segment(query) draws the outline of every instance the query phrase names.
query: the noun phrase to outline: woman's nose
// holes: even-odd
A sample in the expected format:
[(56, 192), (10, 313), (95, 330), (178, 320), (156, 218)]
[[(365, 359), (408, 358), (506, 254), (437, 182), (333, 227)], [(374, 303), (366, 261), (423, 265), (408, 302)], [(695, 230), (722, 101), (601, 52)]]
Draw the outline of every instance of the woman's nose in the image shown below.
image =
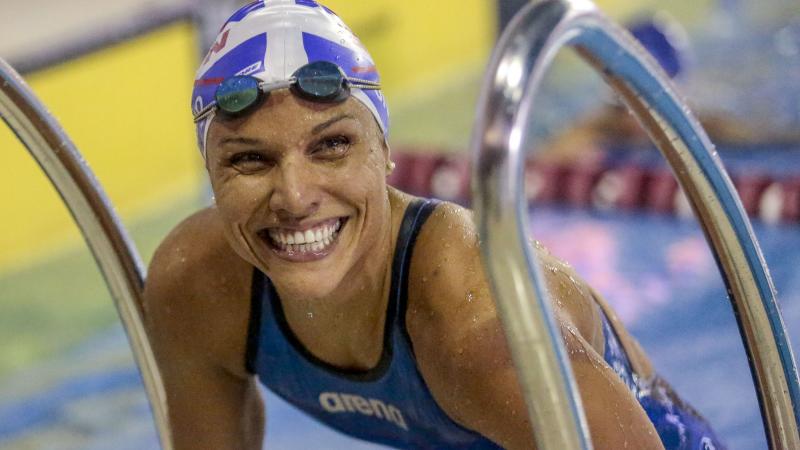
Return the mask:
[(308, 163), (291, 159), (283, 160), (276, 168), (277, 170), (274, 188), (269, 200), (270, 210), (276, 213), (280, 218), (297, 219), (313, 215), (319, 209), (319, 191), (314, 184), (316, 180), (312, 168), (308, 167)]

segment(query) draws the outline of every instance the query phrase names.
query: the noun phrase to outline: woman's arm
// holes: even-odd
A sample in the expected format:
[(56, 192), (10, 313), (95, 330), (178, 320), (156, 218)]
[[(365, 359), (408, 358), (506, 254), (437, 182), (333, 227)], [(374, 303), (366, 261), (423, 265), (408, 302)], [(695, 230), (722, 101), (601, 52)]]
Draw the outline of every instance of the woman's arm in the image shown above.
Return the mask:
[(206, 449), (261, 449), (263, 440), (264, 412), (263, 403), (253, 377), (243, 378), (201, 358), (181, 357), (161, 346), (157, 355), (164, 379), (169, 411), (169, 419), (173, 434), (173, 442), (175, 450)]
[(247, 324), (249, 313), (249, 282), (252, 269), (231, 252), (221, 235), (214, 233), (215, 223), (212, 211), (207, 210), (192, 217), (177, 227), (160, 246), (151, 263), (144, 295), (148, 335), (164, 380), (175, 450), (218, 449), (260, 449), (263, 441), (264, 407), (254, 379), (245, 369), (244, 360)]
[[(431, 217), (420, 235), (413, 257), (407, 323), (421, 371), (439, 405), (457, 422), (482, 434), (506, 448), (527, 449), (534, 447), (527, 411), (503, 332), (480, 260), (477, 236), (469, 212), (451, 205), (442, 205)], [(641, 406), (601, 356), (604, 343), (598, 310), (591, 300), (591, 292), (561, 265), (546, 273), (554, 303), (553, 308), (564, 339), (581, 395), (594, 445), (597, 450), (614, 450), (622, 448), (663, 449), (660, 439)], [(554, 258), (542, 252), (546, 264), (554, 263)], [(459, 231), (454, 239), (453, 230)]]

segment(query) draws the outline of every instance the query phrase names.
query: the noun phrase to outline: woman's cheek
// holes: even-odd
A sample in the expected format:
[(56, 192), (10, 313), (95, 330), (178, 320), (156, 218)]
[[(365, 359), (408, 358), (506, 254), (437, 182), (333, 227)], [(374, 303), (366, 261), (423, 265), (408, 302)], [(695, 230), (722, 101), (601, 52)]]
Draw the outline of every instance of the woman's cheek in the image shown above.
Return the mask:
[(233, 181), (221, 183), (213, 187), (215, 199), (215, 203), (225, 219), (228, 223), (246, 222), (248, 217), (248, 211), (252, 210), (253, 206), (252, 204), (257, 203), (252, 190), (248, 190), (242, 183), (237, 183)]

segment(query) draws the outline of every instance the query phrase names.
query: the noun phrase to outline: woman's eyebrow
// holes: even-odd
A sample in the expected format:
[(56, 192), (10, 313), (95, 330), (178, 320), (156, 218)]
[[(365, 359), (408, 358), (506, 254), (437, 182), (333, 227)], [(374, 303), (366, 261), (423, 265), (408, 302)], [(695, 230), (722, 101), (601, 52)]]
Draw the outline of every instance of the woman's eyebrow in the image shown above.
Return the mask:
[(232, 136), (230, 137), (226, 137), (221, 140), (219, 144), (220, 146), (232, 144), (237, 144), (242, 145), (253, 146), (260, 145), (261, 141), (257, 139), (238, 136)]
[(339, 121), (346, 119), (355, 119), (354, 117), (348, 114), (344, 114), (337, 116), (319, 124), (314, 127), (311, 131), (312, 134), (318, 134), (326, 128), (330, 126)]

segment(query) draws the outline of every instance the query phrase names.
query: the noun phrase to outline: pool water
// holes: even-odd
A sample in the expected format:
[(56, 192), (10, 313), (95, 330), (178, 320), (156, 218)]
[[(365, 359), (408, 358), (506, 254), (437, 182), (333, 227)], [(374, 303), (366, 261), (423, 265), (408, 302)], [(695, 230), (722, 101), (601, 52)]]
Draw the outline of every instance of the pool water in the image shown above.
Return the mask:
[[(758, 406), (742, 344), (720, 275), (699, 228), (694, 222), (664, 215), (633, 213), (602, 213), (583, 210), (548, 207), (534, 209), (529, 216), (534, 236), (545, 243), (555, 254), (570, 262), (589, 283), (605, 296), (647, 350), (659, 372), (713, 424), (730, 448), (759, 450), (766, 447)], [(26, 370), (0, 386), (0, 449), (28, 448), (89, 449), (118, 448), (158, 448), (144, 394), (120, 327), (114, 327), (61, 357)], [(765, 225), (755, 222), (754, 227), (775, 281), (785, 322), (795, 349), (800, 343), (800, 278), (796, 277), (795, 261), (800, 257), (800, 227)], [(324, 442), (327, 448), (377, 448), (367, 443), (357, 443), (314, 422), (274, 396), (267, 394), (268, 422), (266, 447), (286, 449), (310, 448)]]

